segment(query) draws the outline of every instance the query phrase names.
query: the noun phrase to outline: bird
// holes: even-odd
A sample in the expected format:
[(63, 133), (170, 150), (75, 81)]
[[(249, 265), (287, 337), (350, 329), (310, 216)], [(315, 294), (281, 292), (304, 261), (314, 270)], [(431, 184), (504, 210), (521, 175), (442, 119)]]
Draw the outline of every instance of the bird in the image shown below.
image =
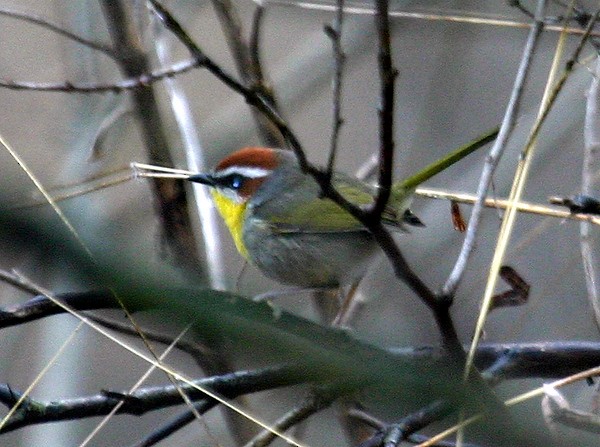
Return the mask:
[[(354, 282), (364, 276), (378, 247), (373, 235), (352, 215), (332, 200), (322, 196), (321, 188), (312, 176), (302, 171), (294, 153), (288, 150), (259, 147), (246, 147), (235, 152), (221, 160), (211, 172), (192, 175), (187, 180), (209, 186), (216, 206), (229, 230), (239, 253), (266, 276), (280, 283), (306, 288), (331, 289)], [(356, 178), (336, 172), (332, 178), (332, 184), (345, 199), (359, 206), (366, 206), (373, 202), (376, 192), (376, 188)], [(386, 227), (396, 231), (406, 231), (406, 225), (423, 226), (422, 222), (408, 209), (409, 193), (401, 197), (393, 190), (391, 199), (382, 216), (382, 221)]]
[[(360, 221), (334, 201), (323, 196), (321, 188), (313, 176), (303, 171), (293, 150), (259, 147), (245, 147), (223, 158), (211, 172), (188, 175), (187, 180), (210, 187), (213, 200), (228, 229), (240, 254), (266, 276), (282, 284), (311, 289), (334, 289), (349, 285), (356, 285), (365, 275), (374, 257), (380, 249), (374, 237)], [(495, 138), (498, 133), (495, 129), (437, 161), (407, 179), (392, 186), (390, 198), (381, 216), (383, 226), (392, 231), (407, 232), (407, 226), (423, 226), (422, 221), (409, 210), (409, 205), (416, 186)], [(378, 188), (352, 176), (336, 172), (331, 177), (332, 186), (347, 200), (360, 207), (368, 207), (375, 199)]]

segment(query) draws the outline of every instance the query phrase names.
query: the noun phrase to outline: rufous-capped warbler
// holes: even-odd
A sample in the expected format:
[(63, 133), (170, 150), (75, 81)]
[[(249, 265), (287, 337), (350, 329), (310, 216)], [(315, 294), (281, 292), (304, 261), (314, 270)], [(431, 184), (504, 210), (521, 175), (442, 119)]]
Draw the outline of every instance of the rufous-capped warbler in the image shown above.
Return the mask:
[[(239, 252), (268, 277), (282, 283), (311, 288), (333, 288), (353, 283), (363, 277), (378, 247), (373, 237), (358, 220), (333, 201), (322, 197), (320, 187), (312, 176), (302, 171), (293, 152), (286, 150), (256, 147), (248, 147), (235, 152), (220, 161), (212, 172), (190, 175), (187, 180), (207, 185), (212, 188), (213, 199), (229, 230)], [(492, 132), (459, 149), (404, 181), (393, 185), (390, 199), (382, 217), (383, 223), (392, 230), (404, 230), (404, 224), (423, 225), (407, 208), (416, 186), (494, 138), (496, 133)], [(336, 173), (332, 180), (334, 187), (349, 201), (360, 206), (372, 203), (376, 188), (356, 178)]]
[[(189, 180), (213, 186), (212, 195), (215, 203), (230, 231), (239, 252), (267, 276), (280, 282), (305, 287), (336, 287), (363, 276), (369, 262), (377, 247), (371, 235), (360, 222), (334, 202), (320, 197), (320, 187), (312, 177), (302, 172), (292, 151), (253, 147), (240, 150), (223, 159), (210, 174), (192, 175)], [(336, 174), (332, 181), (342, 195), (356, 204), (368, 204), (373, 200), (374, 188), (356, 179)], [(383, 216), (384, 222), (394, 228), (402, 228), (403, 218), (397, 218), (391, 206)], [(403, 203), (397, 205), (401, 217), (406, 216), (409, 223), (420, 223), (407, 209)]]

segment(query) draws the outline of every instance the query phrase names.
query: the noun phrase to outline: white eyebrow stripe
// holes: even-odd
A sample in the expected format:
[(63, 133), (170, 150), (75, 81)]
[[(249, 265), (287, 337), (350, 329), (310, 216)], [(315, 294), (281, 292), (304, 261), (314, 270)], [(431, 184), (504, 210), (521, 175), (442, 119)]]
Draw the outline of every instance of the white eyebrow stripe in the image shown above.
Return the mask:
[(231, 166), (219, 171), (214, 174), (217, 177), (225, 177), (232, 174), (238, 174), (248, 178), (258, 178), (265, 177), (271, 174), (272, 171), (268, 169), (258, 167), (238, 166)]

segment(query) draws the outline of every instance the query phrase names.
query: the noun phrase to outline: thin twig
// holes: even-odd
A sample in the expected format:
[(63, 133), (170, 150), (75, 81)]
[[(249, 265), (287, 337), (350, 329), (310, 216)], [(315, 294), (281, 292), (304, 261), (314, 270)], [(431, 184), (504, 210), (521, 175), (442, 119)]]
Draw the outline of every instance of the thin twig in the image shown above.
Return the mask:
[[(273, 90), (267, 85), (258, 55), (259, 51), (260, 18), (262, 17), (262, 7), (258, 7), (256, 15), (257, 20), (251, 35), (254, 40), (250, 43), (244, 38), (242, 26), (237, 9), (236, 3), (231, 0), (212, 0), (212, 4), (220, 21), (238, 73), (244, 85), (259, 92), (261, 96), (273, 109), (277, 109), (277, 103)], [(260, 112), (256, 108), (252, 108), (251, 112), (254, 116), (258, 131), (264, 145), (271, 147), (281, 147), (284, 142), (276, 127)]]
[(163, 23), (186, 47), (195, 60), (198, 67), (202, 67), (208, 70), (218, 79), (235, 92), (241, 95), (250, 105), (255, 107), (269, 119), (279, 130), (287, 142), (295, 151), (301, 165), (305, 168), (308, 164), (300, 143), (283, 118), (282, 118), (269, 99), (260, 94), (255, 90), (246, 86), (235, 79), (204, 53), (201, 49), (191, 38), (173, 16), (160, 3), (155, 0), (148, 0), (152, 5), (157, 16)]
[[(226, 272), (222, 249), (220, 245), (219, 217), (215, 207), (211, 206), (211, 198), (209, 192), (204, 188), (193, 186), (194, 205), (196, 206), (199, 223), (198, 237), (201, 247), (195, 247), (202, 263), (206, 266), (208, 282), (213, 289), (226, 289)], [(199, 135), (200, 131), (195, 122), (191, 106), (186, 94), (180, 82), (174, 78), (167, 78), (163, 84), (168, 98), (168, 102), (179, 133), (182, 149), (185, 154), (188, 169), (197, 172), (203, 172), (208, 170), (205, 154), (206, 150)], [(167, 42), (168, 32), (159, 21), (154, 20), (152, 28), (155, 36), (154, 43), (154, 48), (161, 65), (170, 65), (170, 49)]]
[(544, 397), (542, 400), (542, 409), (545, 419), (549, 425), (555, 425), (559, 423), (563, 425), (596, 434), (600, 434), (600, 415), (594, 413), (573, 409), (571, 407), (566, 399), (558, 390), (548, 386)]
[[(94, 180), (81, 182), (79, 185), (73, 185), (69, 191), (68, 187), (55, 189), (56, 193), (53, 193), (53, 200), (57, 203), (104, 189), (108, 188), (131, 181), (134, 177), (130, 170), (123, 170), (117, 174), (109, 174), (105, 180), (101, 181)], [(39, 200), (17, 205), (11, 208), (13, 210), (18, 210), (48, 205), (47, 201)]]
[(398, 74), (392, 63), (391, 43), (387, 0), (377, 0), (375, 20), (379, 40), (378, 61), (380, 84), (379, 130), (379, 168), (378, 191), (375, 201), (370, 211), (371, 219), (380, 220), (381, 215), (387, 204), (391, 193), (394, 152), (394, 102), (395, 80)]
[[(151, 365), (144, 373), (127, 391), (123, 396), (118, 398), (118, 402), (114, 406), (108, 413), (89, 433), (84, 440), (80, 443), (79, 447), (85, 447), (96, 437), (102, 428), (106, 426), (124, 404), (128, 396), (139, 389), (148, 378), (156, 369), (156, 365)], [(183, 337), (192, 325), (188, 325), (166, 348), (156, 360), (160, 362), (163, 362), (175, 346)], [(201, 416), (193, 406), (192, 402), (182, 390), (178, 387), (178, 392), (184, 399), (188, 407), (192, 407), (194, 416), (199, 419)]]
[[(436, 412), (435, 405), (444, 406), (443, 401), (438, 403), (435, 403), (417, 413), (410, 415), (403, 419), (400, 424), (387, 424), (368, 413), (361, 410), (351, 410), (348, 415), (353, 418), (377, 430), (377, 432), (369, 439), (361, 443), (358, 447), (382, 447), (387, 440), (388, 443), (402, 437), (403, 427), (409, 428), (407, 424), (419, 422), (420, 414), (428, 408)], [(413, 444), (420, 444), (428, 441), (430, 437), (412, 432), (405, 440)], [(456, 447), (457, 443), (450, 441), (438, 441), (434, 447)], [(479, 445), (468, 443), (462, 443), (463, 447), (480, 447)], [(444, 416), (441, 411), (438, 416)], [(432, 417), (432, 421), (437, 420)], [(429, 424), (423, 424), (424, 427)]]
[[(193, 342), (182, 339), (178, 339), (174, 347), (186, 353), (193, 358), (200, 368), (204, 369), (207, 358), (215, 356), (211, 349), (198, 342)], [(105, 327), (126, 335), (137, 336), (137, 333), (131, 325), (124, 323), (115, 319), (97, 315), (88, 314), (89, 319), (98, 323)], [(174, 341), (175, 337), (162, 333), (145, 329), (144, 333), (148, 340), (168, 345)]]
[[(413, 434), (409, 437), (409, 441), (413, 444), (421, 445), (429, 441), (430, 437), (425, 435), (419, 434)], [(432, 447), (458, 447), (458, 443), (453, 441), (445, 441), (437, 441)], [(485, 447), (481, 445), (473, 443), (463, 442), (460, 447)]]
[[(569, 21), (574, 21), (579, 24), (584, 28), (591, 16), (584, 9), (578, 6), (576, 0), (565, 1), (557, 0), (553, 0), (553, 3), (563, 7), (566, 10), (570, 9), (573, 12), (570, 14), (562, 15), (546, 17), (546, 24), (564, 22), (563, 25), (566, 25)], [(518, 0), (509, 0), (509, 5), (517, 8), (524, 14), (533, 19), (534, 14)]]
[(332, 108), (333, 120), (329, 156), (327, 166), (327, 175), (332, 179), (334, 170), (340, 131), (343, 124), (343, 120), (341, 114), (342, 90), (342, 80), (345, 62), (345, 56), (342, 45), (344, 0), (337, 0), (337, 10), (333, 24), (324, 27), (326, 35), (330, 38), (333, 48), (333, 65), (334, 69), (333, 82)]
[[(90, 396), (48, 401), (25, 400), (13, 416), (2, 429), (3, 433), (26, 426), (42, 423), (81, 419), (108, 414), (119, 400), (124, 402), (117, 413), (141, 415), (147, 412), (181, 404), (181, 398), (178, 389), (173, 385), (140, 388), (132, 393), (103, 393)], [(187, 384), (180, 385), (192, 399), (212, 400), (196, 388), (206, 388), (230, 398), (256, 391), (289, 386), (304, 381), (303, 376), (288, 367), (270, 367), (248, 371), (241, 371), (192, 381), (193, 387)], [(5, 386), (0, 386), (0, 402), (11, 407), (19, 394)]]
[(548, 99), (548, 106), (544, 108), (540, 116), (537, 118), (533, 128), (528, 137), (526, 148), (528, 144), (536, 139), (548, 115), (552, 109), (552, 107), (564, 85), (579, 61), (579, 57), (585, 45), (591, 36), (591, 32), (598, 19), (600, 16), (600, 7), (591, 17), (583, 34), (575, 50), (570, 58), (565, 64), (564, 70), (561, 76), (554, 85)]
[[(131, 447), (150, 447), (165, 439), (195, 420), (194, 413), (188, 410), (176, 416), (146, 436), (130, 446)], [(217, 405), (217, 402), (209, 399), (205, 399), (194, 404), (194, 408), (199, 414), (204, 414)]]
[(359, 408), (350, 408), (347, 413), (348, 418), (353, 419), (363, 424), (381, 432), (383, 431), (386, 425), (383, 421), (363, 409)]
[(103, 144), (116, 124), (122, 121), (125, 116), (132, 113), (129, 102), (124, 97), (119, 97), (116, 106), (111, 108), (94, 130), (89, 160), (96, 161), (102, 157), (103, 153)]
[(257, 3), (253, 16), (249, 42), (249, 50), (251, 62), (259, 78), (263, 80), (262, 66), (260, 54), (262, 25), (266, 10), (262, 3)]
[[(583, 213), (573, 213), (564, 209), (526, 202), (520, 201), (514, 205), (518, 211), (526, 213), (558, 218), (561, 219), (568, 219), (588, 222), (595, 225), (600, 225), (600, 216)], [(472, 205), (477, 202), (478, 196), (471, 194), (452, 192), (428, 188), (417, 188), (415, 194), (427, 198), (446, 200)], [(490, 198), (486, 198), (483, 204), (486, 207), (498, 209), (506, 209), (511, 203), (507, 199)]]
[(495, 170), (504, 152), (506, 145), (514, 127), (518, 113), (521, 99), (534, 52), (543, 28), (543, 14), (540, 14), (538, 9), (537, 19), (531, 29), (525, 46), (511, 95), (498, 136), (487, 158), (482, 172), (477, 190), (478, 201), (474, 205), (464, 241), (456, 262), (447, 280), (442, 289), (444, 295), (453, 296), (461, 281), (469, 259), (476, 243), (477, 233), (483, 208), (483, 204)]
[[(561, 35), (557, 43), (556, 49), (537, 117), (517, 164), (513, 182), (509, 196), (510, 204), (503, 218), (497, 242), (490, 265), (488, 277), (485, 288), (467, 362), (465, 366), (465, 378), (469, 373), (476, 346), (480, 339), (487, 316), (491, 305), (498, 276), (517, 215), (517, 210), (514, 205), (520, 201), (524, 190), (534, 153), (539, 132), (559, 94), (574, 66), (589, 34), (587, 32), (582, 38), (571, 59), (567, 62), (562, 76), (555, 82), (566, 38), (565, 34)], [(542, 14), (545, 7), (545, 0), (539, 0), (537, 14), (538, 18)], [(600, 8), (590, 20), (587, 30), (590, 30), (600, 13)]]
[(416, 431), (426, 427), (433, 423), (442, 419), (448, 415), (453, 411), (446, 401), (435, 401), (427, 406), (405, 417), (397, 423), (390, 424), (386, 427), (385, 434), (382, 445), (385, 447), (396, 447), (402, 442), (409, 438)]
[[(472, 15), (444, 14), (436, 12), (391, 10), (388, 15), (393, 18), (460, 23), (475, 25), (505, 27), (521, 29), (532, 29), (535, 25), (529, 22), (524, 22), (513, 20), (507, 17), (498, 16)], [(305, 1), (301, 2), (290, 0), (268, 0), (269, 4), (274, 5), (311, 10), (331, 12), (335, 12), (336, 5), (317, 2)], [(582, 29), (570, 27), (566, 28), (562, 25), (556, 25), (552, 23), (548, 24), (544, 17), (544, 30), (554, 32), (566, 32), (567, 34), (580, 35), (585, 33)], [(344, 13), (352, 15), (366, 15), (371, 16), (376, 14), (375, 9), (369, 7), (356, 5), (344, 7)], [(600, 32), (593, 32), (592, 36), (600, 37)]]
[[(206, 280), (206, 272), (196, 250), (196, 237), (193, 231), (188, 205), (188, 195), (183, 181), (170, 179), (153, 179), (151, 185), (153, 192), (153, 204), (160, 221), (161, 236), (173, 257), (173, 264), (201, 280)], [(135, 27), (135, 16), (140, 5), (123, 0), (101, 0), (100, 5), (105, 16), (109, 33), (115, 45), (119, 62), (119, 68), (126, 77), (137, 78), (150, 71), (150, 63), (140, 30)], [(151, 89), (134, 89), (131, 94), (135, 113), (140, 119), (140, 132), (149, 163), (166, 166), (174, 166), (170, 151), (171, 146), (165, 131), (164, 121), (158, 106), (155, 92)]]
[(383, 226), (381, 222), (381, 215), (387, 204), (391, 193), (393, 160), (394, 156), (394, 136), (393, 132), (394, 116), (394, 84), (398, 73), (393, 66), (392, 59), (388, 7), (388, 0), (377, 0), (375, 21), (379, 39), (378, 61), (380, 81), (379, 138), (380, 136), (378, 193), (372, 206), (366, 211), (359, 210), (351, 212), (369, 229), (392, 263), (396, 276), (406, 282), (411, 288), (429, 307), (432, 311), (444, 345), (456, 359), (461, 358), (464, 354), (458, 340), (458, 336), (448, 311), (450, 303), (438, 300), (436, 296), (411, 268), (389, 233)]
[(255, 77), (253, 72), (253, 67), (250, 62), (250, 48), (243, 36), (242, 24), (236, 6), (229, 0), (212, 0), (211, 3), (221, 24), (221, 28), (223, 32), (238, 73), (244, 84), (249, 85), (253, 83)]
[(8, 79), (0, 79), (0, 87), (12, 90), (43, 91), (50, 92), (81, 93), (85, 94), (94, 93), (104, 93), (109, 92), (120, 93), (127, 90), (146, 89), (156, 82), (188, 72), (198, 67), (196, 60), (187, 60), (173, 64), (171, 67), (146, 73), (142, 73), (135, 76), (131, 76), (124, 80), (106, 83), (73, 83), (68, 81), (56, 83), (51, 83), (20, 81), (16, 81)]
[(516, 0), (511, 0), (513, 1), (509, 1), (509, 5), (516, 8), (517, 9), (522, 13), (531, 19), (535, 19), (535, 17), (533, 13), (528, 9), (522, 5), (520, 1)]
[(102, 52), (112, 59), (116, 59), (116, 55), (114, 51), (110, 46), (87, 39), (67, 30), (61, 26), (53, 23), (49, 20), (43, 17), (34, 14), (22, 12), (4, 8), (0, 8), (0, 15), (35, 24), (40, 26), (60, 35), (89, 48)]
[[(560, 379), (511, 398), (504, 401), (504, 405), (508, 407), (514, 406), (545, 394), (547, 387), (557, 388), (600, 375), (600, 367), (596, 366), (583, 371)], [(486, 415), (478, 413), (464, 420), (450, 428), (434, 436), (417, 447), (431, 447), (437, 445), (437, 442), (455, 433), (459, 430), (483, 419)]]
[[(338, 398), (342, 393), (339, 387), (322, 387), (311, 391), (310, 395), (296, 407), (289, 411), (272, 424), (280, 431), (283, 432), (305, 420), (314, 414), (330, 406), (334, 400)], [(276, 439), (269, 431), (262, 431), (243, 447), (265, 447)]]

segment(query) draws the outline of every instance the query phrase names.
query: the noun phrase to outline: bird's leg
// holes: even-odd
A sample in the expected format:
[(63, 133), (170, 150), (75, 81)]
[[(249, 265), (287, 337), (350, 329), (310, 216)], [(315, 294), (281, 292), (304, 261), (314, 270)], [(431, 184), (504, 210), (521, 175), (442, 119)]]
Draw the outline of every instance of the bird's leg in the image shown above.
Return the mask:
[(329, 324), (336, 316), (340, 310), (340, 304), (338, 300), (339, 294), (339, 287), (334, 289), (323, 289), (315, 291), (312, 295), (313, 301), (313, 305), (318, 315), (319, 321), (324, 325)]
[(337, 327), (347, 327), (352, 319), (356, 314), (362, 304), (362, 300), (356, 299), (356, 293), (362, 278), (360, 278), (352, 283), (344, 294), (344, 287), (338, 288), (338, 295), (342, 298), (340, 307), (336, 315), (331, 324)]

